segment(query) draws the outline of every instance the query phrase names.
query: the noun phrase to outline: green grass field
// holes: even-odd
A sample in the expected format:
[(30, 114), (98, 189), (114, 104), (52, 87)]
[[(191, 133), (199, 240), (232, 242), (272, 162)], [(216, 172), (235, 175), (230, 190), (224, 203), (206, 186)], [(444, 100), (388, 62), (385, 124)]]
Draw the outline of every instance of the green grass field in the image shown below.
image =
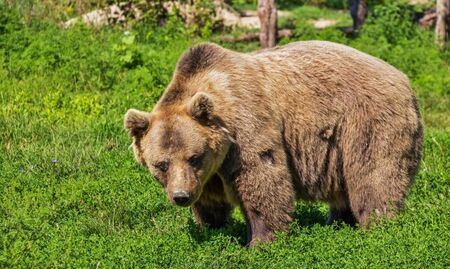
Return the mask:
[[(94, 30), (81, 26), (65, 30), (44, 21), (25, 26), (17, 13), (0, 6), (0, 105), (0, 268), (68, 267), (73, 268), (124, 268), (137, 267), (162, 268), (450, 268), (450, 49), (441, 51), (433, 45), (433, 33), (418, 29), (397, 7), (378, 8), (357, 38), (348, 38), (334, 28), (318, 31), (298, 21), (294, 24), (296, 36), (280, 43), (311, 39), (324, 39), (347, 44), (388, 61), (408, 75), (419, 100), (426, 128), (424, 156), (419, 174), (407, 200), (405, 210), (395, 219), (381, 222), (366, 232), (341, 224), (326, 227), (327, 205), (298, 202), (289, 234), (279, 234), (276, 242), (251, 249), (244, 248), (246, 229), (242, 214), (236, 209), (231, 224), (217, 231), (195, 225), (190, 210), (171, 205), (157, 182), (141, 167), (136, 164), (129, 146), (131, 142), (123, 128), (123, 115), (129, 107), (150, 111), (170, 80), (177, 59), (185, 49), (206, 38), (195, 37), (175, 19), (171, 19), (166, 27), (157, 29), (138, 24), (126, 32), (120, 28)], [(256, 47), (255, 43), (245, 44), (222, 44), (246, 52)]]

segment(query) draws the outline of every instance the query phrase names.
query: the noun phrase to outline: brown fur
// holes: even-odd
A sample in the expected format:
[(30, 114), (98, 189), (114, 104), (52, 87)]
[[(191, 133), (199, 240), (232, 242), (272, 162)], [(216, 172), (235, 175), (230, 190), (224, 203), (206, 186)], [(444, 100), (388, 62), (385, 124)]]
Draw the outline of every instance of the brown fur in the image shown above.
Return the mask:
[[(226, 223), (233, 205), (239, 205), (247, 219), (249, 244), (274, 239), (273, 231), (287, 231), (296, 199), (327, 201), (330, 205), (329, 224), (338, 219), (367, 226), (371, 216), (379, 217), (392, 215), (402, 208), (404, 199), (417, 171), (421, 156), (423, 133), (418, 107), (406, 76), (385, 62), (348, 47), (328, 42), (311, 41), (293, 43), (285, 46), (248, 54), (233, 52), (212, 44), (202, 44), (188, 51), (180, 60), (172, 81), (151, 114), (130, 109), (125, 118), (125, 125), (134, 139), (133, 147), (137, 160), (145, 165), (160, 179), (170, 198), (176, 188), (187, 192), (198, 223), (219, 227)], [(169, 167), (167, 172), (158, 171), (161, 160)]]

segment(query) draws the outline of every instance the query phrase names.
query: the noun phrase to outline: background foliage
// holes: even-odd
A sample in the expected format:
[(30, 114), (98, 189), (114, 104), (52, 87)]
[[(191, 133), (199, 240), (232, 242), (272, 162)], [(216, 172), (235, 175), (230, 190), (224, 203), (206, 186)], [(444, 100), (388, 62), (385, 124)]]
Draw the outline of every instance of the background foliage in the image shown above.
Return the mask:
[[(309, 6), (291, 7), (295, 18), (288, 22), (295, 31), (295, 38), (281, 40), (282, 44), (298, 40), (321, 39), (347, 44), (387, 61), (407, 74), (418, 97), (426, 127), (425, 151), (421, 169), (407, 201), (406, 210), (394, 220), (384, 221), (367, 232), (340, 224), (325, 226), (327, 205), (298, 202), (290, 234), (280, 234), (277, 242), (249, 250), (242, 246), (245, 241), (245, 225), (241, 212), (235, 211), (233, 223), (218, 231), (195, 225), (189, 210), (170, 205), (159, 186), (144, 169), (136, 164), (128, 147), (130, 141), (123, 129), (122, 118), (128, 107), (150, 110), (170, 80), (177, 59), (185, 49), (206, 39), (184, 26), (178, 17), (170, 15), (164, 28), (145, 21), (124, 27), (119, 26), (94, 29), (81, 25), (62, 30), (53, 20), (24, 15), (25, 3), (37, 3), (29, 0), (17, 5), (0, 2), (0, 119), (0, 268), (19, 267), (115, 267), (236, 268), (319, 268), (324, 267), (365, 268), (369, 267), (448, 268), (450, 209), (450, 120), (449, 92), (450, 88), (450, 54), (448, 49), (441, 51), (434, 45), (432, 33), (418, 28), (411, 21), (411, 9), (399, 4), (375, 6), (369, 20), (356, 38), (349, 38), (333, 27), (317, 31), (304, 20), (306, 13), (340, 17), (340, 13)], [(256, 43), (222, 43), (225, 47), (248, 52), (258, 47)], [(212, 34), (212, 39), (221, 34)]]

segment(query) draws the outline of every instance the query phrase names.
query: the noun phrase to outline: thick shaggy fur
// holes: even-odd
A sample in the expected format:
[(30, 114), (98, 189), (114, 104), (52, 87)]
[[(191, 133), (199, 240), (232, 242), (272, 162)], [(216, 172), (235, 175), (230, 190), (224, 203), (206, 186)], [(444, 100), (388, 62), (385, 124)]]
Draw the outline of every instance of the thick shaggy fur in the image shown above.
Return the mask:
[[(287, 231), (296, 199), (328, 201), (330, 208), (328, 223), (338, 219), (367, 226), (373, 218), (392, 215), (400, 209), (418, 168), (422, 152), (423, 129), (416, 100), (405, 75), (387, 63), (351, 48), (330, 42), (311, 41), (292, 43), (282, 47), (246, 54), (230, 51), (213, 44), (202, 44), (191, 49), (180, 59), (172, 81), (151, 114), (130, 109), (125, 119), (125, 125), (134, 139), (133, 145), (137, 160), (148, 167), (161, 181), (170, 198), (173, 188), (180, 188), (192, 194), (192, 207), (198, 222), (218, 227), (226, 223), (232, 206), (239, 205), (247, 218), (249, 244), (273, 239), (273, 231)], [(184, 153), (201, 148), (205, 151), (202, 166), (196, 170), (186, 163)], [(163, 158), (172, 166), (165, 172), (156, 171), (154, 163)], [(171, 181), (184, 182), (175, 184), (171, 187)]]

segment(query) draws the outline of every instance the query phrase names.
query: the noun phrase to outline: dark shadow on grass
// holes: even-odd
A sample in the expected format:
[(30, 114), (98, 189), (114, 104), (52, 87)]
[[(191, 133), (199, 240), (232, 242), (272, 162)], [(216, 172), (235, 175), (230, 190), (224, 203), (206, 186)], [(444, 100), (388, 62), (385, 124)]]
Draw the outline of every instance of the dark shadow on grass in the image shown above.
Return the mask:
[[(295, 210), (293, 214), (294, 223), (301, 227), (311, 227), (317, 225), (323, 226), (327, 226), (326, 222), (328, 218), (328, 212), (325, 213), (319, 210), (318, 204), (312, 203), (298, 203)], [(350, 227), (354, 228), (359, 227), (354, 223), (347, 223), (340, 219), (334, 221), (331, 225), (336, 231), (345, 227)]]
[[(201, 226), (195, 223), (191, 217), (188, 224), (189, 228), (189, 232), (194, 239), (199, 243), (210, 241), (216, 235), (223, 235), (231, 237), (235, 239), (242, 245), (245, 245), (247, 238), (247, 231), (246, 224), (244, 223), (233, 220), (230, 223), (219, 229), (214, 229), (207, 226)], [(325, 213), (319, 210), (317, 204), (309, 203), (298, 203), (294, 212), (293, 213), (293, 223), (298, 227), (311, 227), (316, 225), (325, 226), (328, 217), (328, 213)], [(347, 225), (338, 221), (333, 227), (340, 229), (347, 226)]]
[(358, 36), (358, 30), (354, 30), (353, 26), (338, 26), (334, 28), (343, 32), (347, 38), (352, 39), (356, 39)]
[(322, 226), (326, 225), (327, 216), (326, 212), (325, 214), (318, 209), (317, 204), (309, 203), (297, 203), (296, 208), (293, 214), (293, 218), (295, 223), (299, 226), (304, 227), (310, 227), (318, 224)]
[(245, 245), (247, 239), (246, 228), (246, 224), (233, 220), (222, 228), (216, 229), (206, 226), (199, 225), (195, 223), (193, 219), (190, 219), (188, 224), (189, 232), (194, 240), (198, 243), (202, 243), (211, 240), (214, 236), (219, 234), (222, 235), (232, 237), (242, 245)]

